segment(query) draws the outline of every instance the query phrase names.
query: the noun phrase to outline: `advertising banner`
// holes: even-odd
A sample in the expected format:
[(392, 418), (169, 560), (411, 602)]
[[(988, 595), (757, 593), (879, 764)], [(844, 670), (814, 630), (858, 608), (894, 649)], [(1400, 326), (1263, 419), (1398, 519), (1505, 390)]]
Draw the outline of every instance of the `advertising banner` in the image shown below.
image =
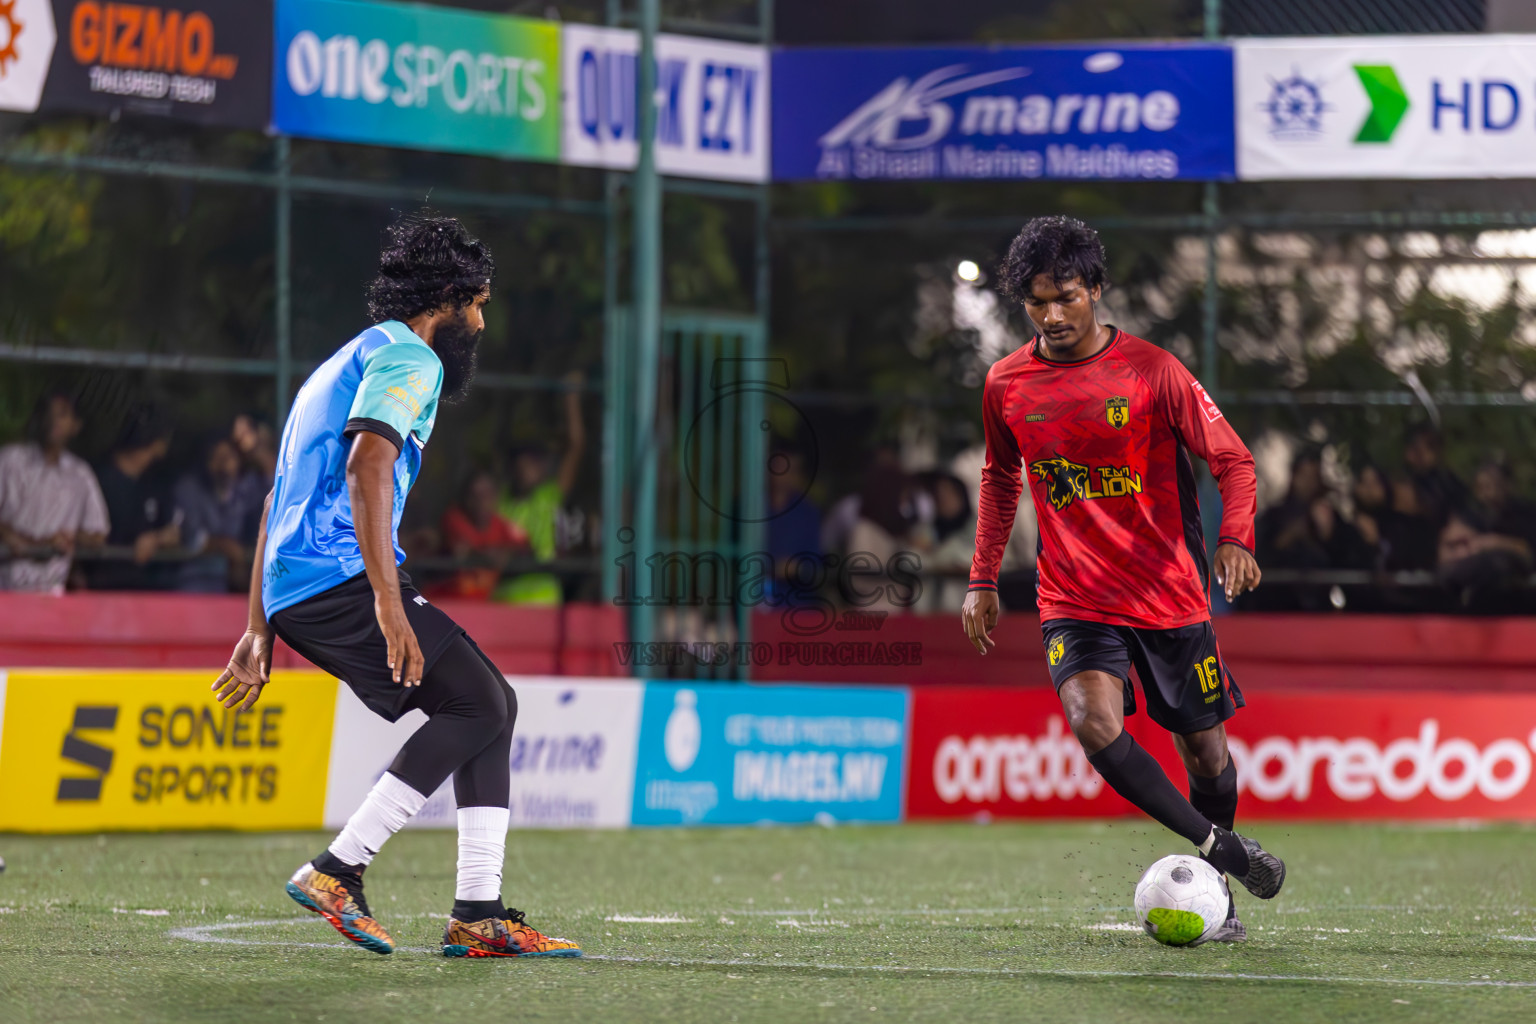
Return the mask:
[(555, 22), (465, 12), (445, 8), (336, 0), (276, 0), (272, 109), (273, 127), (286, 134), (342, 141), (552, 161), (559, 158), (559, 27)]
[[(1531, 780), (1536, 740), (1536, 696), (1401, 693), (1339, 694), (1273, 693), (1255, 696), (1226, 726), (1243, 798), (1239, 818), (1428, 819), (1536, 819), (1536, 789)], [(1107, 816), (1139, 812), (1102, 783), (1065, 725), (1057, 697), (1047, 688), (1026, 690), (935, 688), (914, 691), (908, 817), (923, 818), (988, 814), (1000, 817)], [(1128, 727), (1182, 788), (1185, 773), (1166, 734), (1141, 714), (1127, 719)]]
[(1246, 39), (1235, 42), (1238, 176), (1247, 179), (1379, 178), (1491, 178), (1536, 176), (1536, 35), (1419, 36), (1286, 39)]
[[(724, 180), (762, 182), (768, 179), (769, 58), (765, 47), (663, 34), (657, 36), (656, 157), (660, 173)], [(567, 24), (562, 31), (563, 163), (631, 170), (637, 161), (638, 33), (628, 30)]]
[[(589, 680), (566, 677), (509, 677), (518, 697), (519, 712), (510, 754), (512, 828), (624, 827), (629, 824), (642, 694), (641, 684), (624, 680)], [(324, 821), (328, 828), (340, 828), (361, 803), (404, 742), (426, 719), (416, 710), (392, 724), (372, 713), (344, 686), (338, 690), (335, 709), (336, 740), (332, 749)], [(409, 826), (452, 829), (458, 824), (451, 779), (434, 793)]]
[(777, 50), (773, 58), (773, 175), (776, 180), (845, 179), (1065, 179), (1110, 180), (1221, 179), (1233, 176), (1232, 56), (1229, 48), (1212, 45), (1071, 47), (964, 47)]
[[(264, 130), (269, 120), (272, 6), (270, 0), (159, 0), (155, 3), (126, 3), (95, 0), (51, 0), (57, 39), (41, 98), (40, 109), (106, 114), (125, 113), (171, 117), (206, 124)], [(44, 31), (46, 20), (30, 21), (45, 5), (21, 0), (11, 12), (22, 26), (14, 41), (27, 44), (29, 33)], [(0, 11), (0, 27), (8, 19)]]
[(103, 829), (311, 829), (321, 825), (337, 681), (315, 671), (278, 672), (253, 711), (237, 712), (218, 705), (208, 687), (217, 673), (205, 671), (60, 670), (12, 670), (5, 675), (0, 731), (0, 831), (70, 832)]
[(647, 684), (635, 780), (633, 823), (651, 825), (717, 823), (794, 822), (825, 820), (893, 822), (900, 819), (908, 699), (905, 691), (894, 689), (701, 684), (693, 685)]

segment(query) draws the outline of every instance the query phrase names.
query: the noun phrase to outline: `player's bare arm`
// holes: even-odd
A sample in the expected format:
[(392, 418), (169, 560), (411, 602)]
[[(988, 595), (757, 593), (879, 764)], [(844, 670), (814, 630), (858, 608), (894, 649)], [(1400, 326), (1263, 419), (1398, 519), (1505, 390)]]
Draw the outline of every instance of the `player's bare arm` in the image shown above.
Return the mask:
[(985, 655), (988, 647), (996, 645), (990, 634), (997, 624), (999, 616), (999, 600), (996, 591), (982, 589), (970, 590), (964, 601), (962, 611), (962, 625), (967, 637), (980, 654)]
[(1218, 585), (1222, 586), (1229, 602), (1238, 596), (1256, 588), (1261, 581), (1261, 572), (1253, 554), (1239, 545), (1225, 542), (1217, 547), (1214, 558), (1215, 576)]
[(248, 627), (245, 633), (237, 643), (226, 668), (211, 688), (225, 707), (237, 707), (247, 711), (253, 707), (269, 679), (273, 650), (273, 633), (264, 611), (262, 597), (262, 570), (267, 537), (267, 518), (273, 497), (270, 491), (264, 502), (260, 518), (249, 591)]
[(425, 666), (425, 659), (403, 609), (395, 559), (392, 530), (394, 491), (394, 464), (400, 452), (389, 439), (371, 432), (360, 432), (353, 440), (346, 466), (346, 476), (359, 546), (368, 579), (375, 595), (375, 615), (388, 646), (388, 663), (395, 681), (409, 687), (419, 685)]

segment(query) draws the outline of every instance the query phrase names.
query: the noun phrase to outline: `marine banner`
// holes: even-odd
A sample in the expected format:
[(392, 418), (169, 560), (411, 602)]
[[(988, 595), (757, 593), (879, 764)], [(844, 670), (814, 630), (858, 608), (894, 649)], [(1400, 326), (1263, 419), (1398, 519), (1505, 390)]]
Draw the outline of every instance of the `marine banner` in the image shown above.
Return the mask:
[[(624, 827), (629, 822), (643, 686), (635, 681), (557, 677), (511, 677), (518, 698), (518, 716), (509, 759), (511, 771), (510, 820), (512, 828)], [(392, 724), (372, 713), (343, 685), (336, 696), (335, 729), (324, 818), (327, 827), (340, 828), (361, 803), (404, 742), (426, 719), (416, 710)], [(411, 827), (456, 828), (456, 806), (450, 780), (437, 790), (411, 823)]]
[[(1532, 785), (1533, 756), (1536, 752), (1536, 694), (1397, 693), (1270, 693), (1258, 694), (1226, 725), (1242, 798), (1239, 819), (1434, 819), (1530, 820), (1536, 817), (1536, 785)], [(1139, 813), (1094, 773), (1064, 721), (1059, 701), (1049, 689), (933, 688), (915, 690), (907, 811), (909, 817), (1097, 817)], [(1167, 734), (1140, 714), (1127, 718), (1127, 727), (1181, 786), (1186, 775)]]
[(1032, 47), (806, 48), (776, 50), (772, 65), (773, 179), (1068, 179), (1105, 180), (1227, 179), (1233, 176), (1232, 55), (1226, 46), (1195, 44)]
[(261, 129), (267, 126), (270, 90), (272, 3), (268, 0), (159, 0), (153, 3), (106, 2), (102, 0), (20, 0), (0, 7), (0, 109), (88, 112), (115, 116), (120, 113), (170, 117), (209, 125)]
[(416, 149), (431, 149), (555, 162), (560, 155), (559, 26), (555, 22), (405, 4), (352, 2), (348, 0), (276, 0), (272, 83), (273, 125), (278, 131), (297, 136)]
[(248, 712), (225, 709), (208, 690), (216, 671), (59, 670), (9, 670), (0, 698), (0, 831), (73, 832), (106, 829), (309, 829), (321, 826), (337, 681), (316, 671), (277, 671), (258, 705)]
[(1536, 34), (1241, 39), (1235, 43), (1238, 176), (1243, 179), (1430, 178), (1523, 178), (1536, 176)]

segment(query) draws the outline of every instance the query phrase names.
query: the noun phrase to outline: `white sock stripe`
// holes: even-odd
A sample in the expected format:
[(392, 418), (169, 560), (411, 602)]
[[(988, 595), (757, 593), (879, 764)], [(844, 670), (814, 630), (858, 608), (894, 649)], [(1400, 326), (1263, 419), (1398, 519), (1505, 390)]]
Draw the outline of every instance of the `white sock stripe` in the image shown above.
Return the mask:
[(455, 899), (481, 901), (499, 899), (507, 832), (510, 816), (509, 809), (504, 807), (466, 807), (458, 809), (458, 852)]
[(373, 787), (365, 800), (330, 846), (330, 852), (345, 864), (367, 865), (389, 837), (395, 833), (422, 808), (427, 798), (393, 774), (386, 772)]

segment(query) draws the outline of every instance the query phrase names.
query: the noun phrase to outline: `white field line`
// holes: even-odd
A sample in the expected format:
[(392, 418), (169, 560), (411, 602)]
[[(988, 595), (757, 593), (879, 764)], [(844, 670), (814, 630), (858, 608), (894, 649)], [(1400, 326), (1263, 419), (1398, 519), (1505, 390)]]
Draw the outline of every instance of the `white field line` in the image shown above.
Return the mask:
[[(898, 974), (920, 976), (943, 975), (1022, 977), (1169, 979), (1198, 981), (1318, 983), (1348, 985), (1429, 986), (1452, 988), (1491, 988), (1536, 989), (1536, 981), (1511, 981), (1491, 979), (1407, 979), (1383, 977), (1259, 974), (1235, 972), (1210, 973), (1183, 971), (1122, 971), (1045, 968), (1041, 969), (886, 965), (859, 965), (784, 960), (777, 958), (706, 959), (583, 954), (582, 960), (680, 967), (744, 967), (852, 973)], [(350, 950), (354, 947), (339, 941), (326, 943), (232, 938), (214, 933), (236, 929), (291, 925), (310, 920), (306, 918), (277, 919), (227, 922), (169, 929), (168, 936), (194, 942), (233, 945)], [(407, 952), (440, 953), (438, 948), (401, 946), (397, 950)]]
[(631, 923), (687, 924), (695, 922), (676, 914), (640, 916), (616, 914), (603, 917), (604, 922)]

